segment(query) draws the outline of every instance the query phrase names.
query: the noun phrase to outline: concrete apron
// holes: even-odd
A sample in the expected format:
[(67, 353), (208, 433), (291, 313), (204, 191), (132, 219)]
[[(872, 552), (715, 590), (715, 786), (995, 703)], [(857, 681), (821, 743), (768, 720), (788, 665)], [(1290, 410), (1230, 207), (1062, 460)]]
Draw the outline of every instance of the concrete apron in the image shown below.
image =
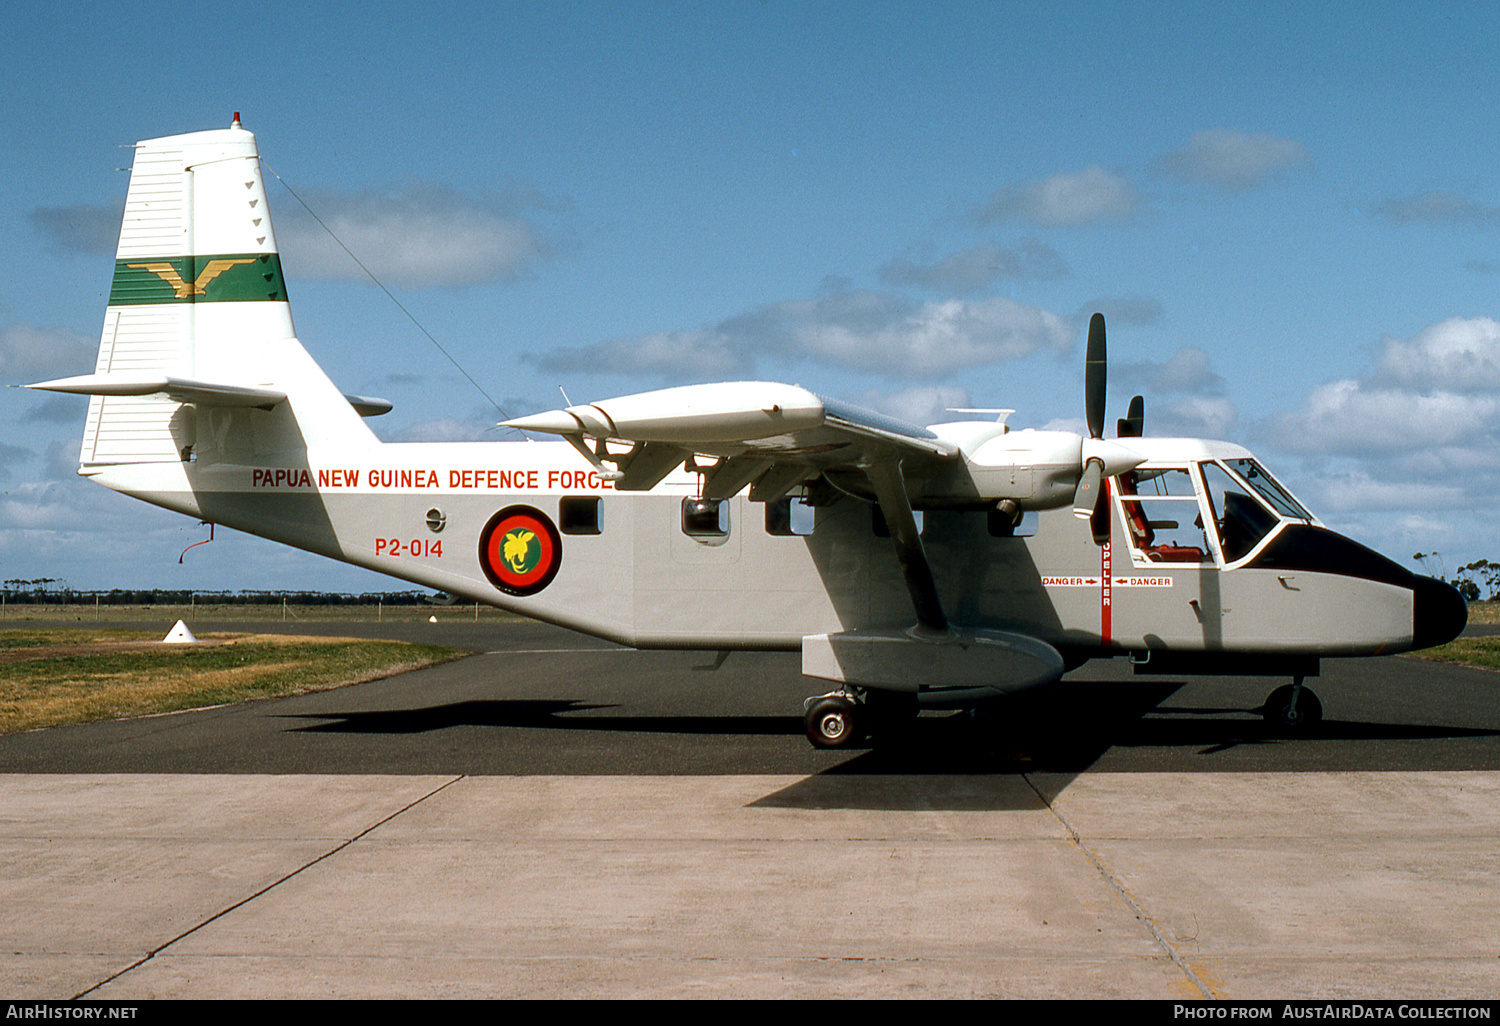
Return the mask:
[(951, 777), (861, 776), (603, 777), (0, 775), (0, 992), (14, 998), (503, 997), (808, 997), (1475, 998), (1500, 994), (1500, 845), (1500, 772), (1008, 775)]

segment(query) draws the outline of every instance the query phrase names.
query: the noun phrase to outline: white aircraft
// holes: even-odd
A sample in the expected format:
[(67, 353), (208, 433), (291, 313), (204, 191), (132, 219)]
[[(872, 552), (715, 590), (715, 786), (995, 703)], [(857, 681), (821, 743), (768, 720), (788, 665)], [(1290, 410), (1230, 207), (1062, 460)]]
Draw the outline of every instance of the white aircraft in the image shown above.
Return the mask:
[(1326, 657), (1395, 653), (1446, 642), (1465, 627), (1466, 603), (1453, 587), (1410, 571), (1326, 528), (1244, 448), (1220, 441), (1143, 437), (1139, 396), (1111, 441), (1103, 437), (1106, 363), (1103, 317), (1090, 322), (1086, 380), (1087, 434), (1007, 428), (1004, 412), (922, 428), (775, 382), (688, 385), (512, 419), (508, 426), (562, 437), (552, 442), (382, 444), (361, 419), (390, 409), (385, 401), (341, 393), (296, 339), (254, 138), (235, 118), (231, 127), (138, 143), (95, 372), (30, 387), (91, 395), (78, 473), (110, 488), (172, 510), (637, 648), (800, 651), (804, 673), (838, 686), (806, 704), (807, 737), (818, 747), (842, 747), (899, 725), (922, 707), (959, 708), (1053, 681), (1090, 659), (1128, 656), (1138, 673), (1290, 675), (1262, 712), (1288, 729), (1318, 720), (1321, 703), (1303, 683)]

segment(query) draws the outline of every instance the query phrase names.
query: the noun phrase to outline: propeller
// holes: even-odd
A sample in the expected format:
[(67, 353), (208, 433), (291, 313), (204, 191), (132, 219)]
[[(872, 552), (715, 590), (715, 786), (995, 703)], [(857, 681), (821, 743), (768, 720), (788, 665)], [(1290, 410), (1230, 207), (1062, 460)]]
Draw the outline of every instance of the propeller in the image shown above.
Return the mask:
[[(1107, 350), (1105, 322), (1102, 314), (1096, 312), (1091, 316), (1086, 351), (1085, 384), (1086, 417), (1090, 436), (1082, 442), (1082, 468), (1075, 493), (1074, 513), (1077, 518), (1090, 520), (1095, 542), (1102, 546), (1109, 538), (1109, 521), (1104, 501), (1104, 479), (1130, 469), (1143, 461), (1139, 455), (1124, 447), (1103, 438), (1107, 376)], [(1126, 418), (1117, 423), (1117, 432), (1120, 437), (1139, 437), (1143, 426), (1143, 398), (1137, 395), (1132, 401)]]

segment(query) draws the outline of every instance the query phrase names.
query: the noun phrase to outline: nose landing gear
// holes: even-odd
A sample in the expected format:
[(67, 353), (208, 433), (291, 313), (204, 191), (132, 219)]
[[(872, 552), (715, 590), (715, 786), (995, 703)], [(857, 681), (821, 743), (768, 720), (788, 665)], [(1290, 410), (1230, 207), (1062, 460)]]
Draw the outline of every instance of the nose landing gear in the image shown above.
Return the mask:
[(1279, 732), (1286, 734), (1305, 734), (1323, 719), (1321, 702), (1313, 691), (1303, 685), (1303, 677), (1297, 676), (1292, 685), (1285, 685), (1273, 691), (1260, 710), (1266, 723)]

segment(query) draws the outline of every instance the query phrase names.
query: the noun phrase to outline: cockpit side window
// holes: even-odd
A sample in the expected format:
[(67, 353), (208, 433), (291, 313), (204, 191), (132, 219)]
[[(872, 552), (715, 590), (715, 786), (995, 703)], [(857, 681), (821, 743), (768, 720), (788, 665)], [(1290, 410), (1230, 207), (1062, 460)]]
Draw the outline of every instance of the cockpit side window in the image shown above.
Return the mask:
[(1197, 564), (1211, 562), (1198, 500), (1191, 476), (1185, 468), (1168, 468), (1128, 472), (1119, 476), (1119, 498), (1123, 524), (1132, 548), (1132, 556), (1138, 564), (1156, 563)]
[(1216, 463), (1204, 463), (1203, 470), (1221, 551), (1226, 563), (1233, 563), (1247, 555), (1278, 523), (1278, 517), (1252, 494), (1245, 484)]

